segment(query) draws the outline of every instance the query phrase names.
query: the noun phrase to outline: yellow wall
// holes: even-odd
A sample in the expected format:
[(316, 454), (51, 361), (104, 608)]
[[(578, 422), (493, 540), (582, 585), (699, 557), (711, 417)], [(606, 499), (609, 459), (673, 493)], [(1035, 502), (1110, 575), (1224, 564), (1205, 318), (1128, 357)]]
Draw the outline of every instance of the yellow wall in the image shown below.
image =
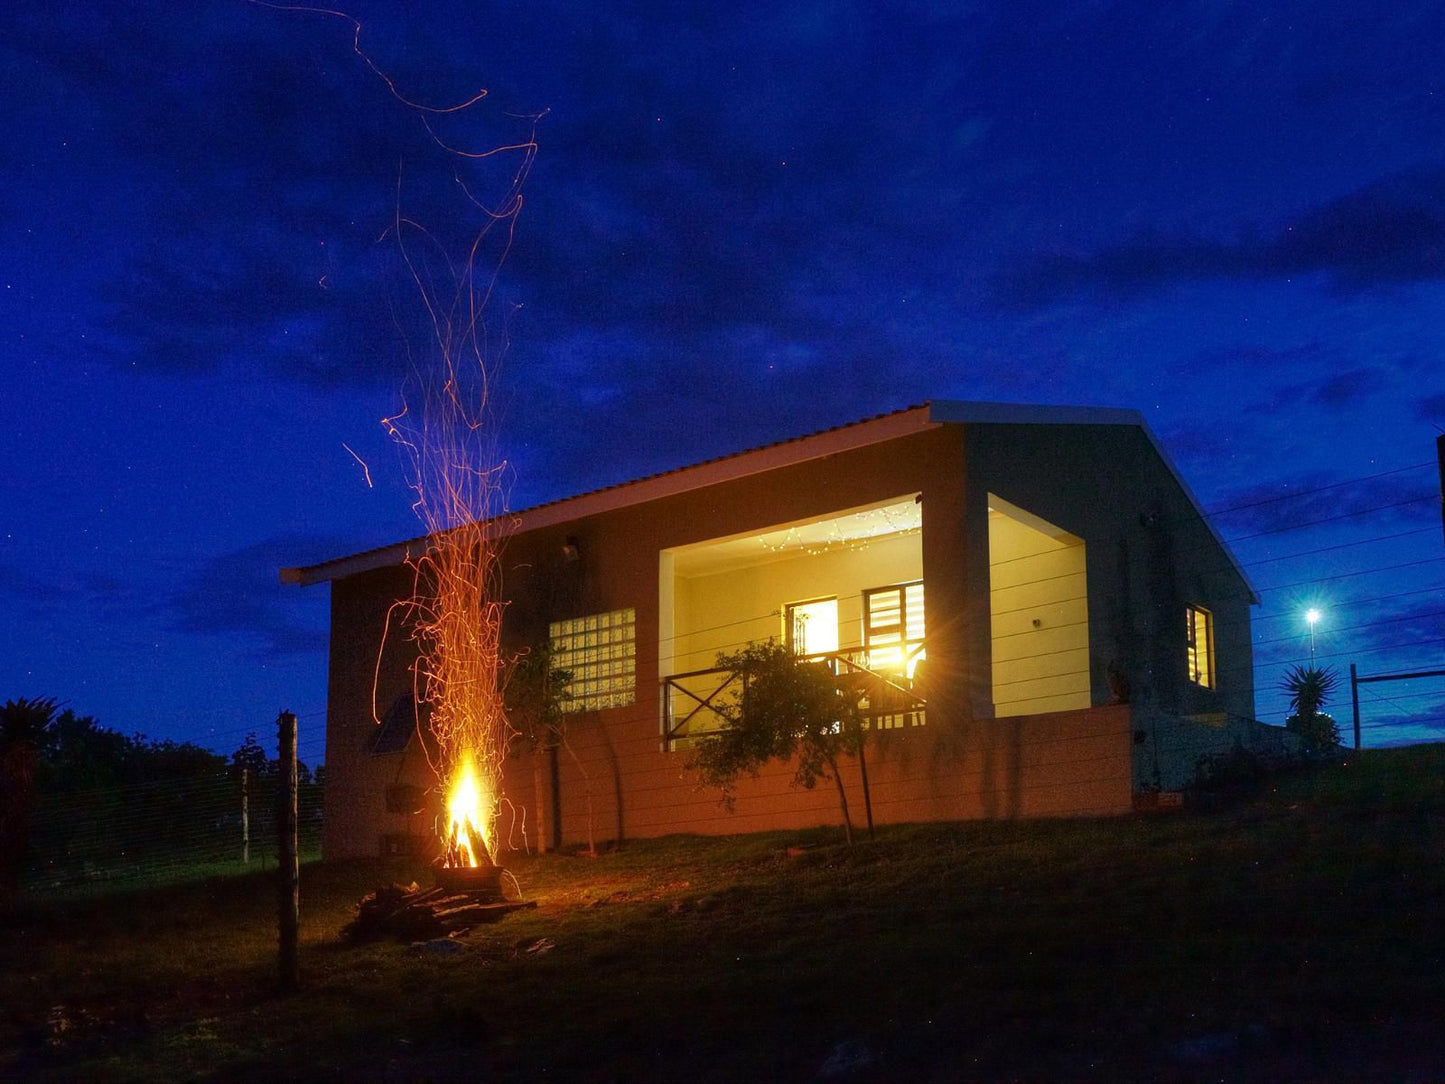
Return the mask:
[(783, 638), (783, 608), (789, 603), (824, 596), (838, 596), (840, 648), (862, 645), (862, 590), (922, 578), (921, 533), (915, 532), (881, 538), (865, 545), (773, 561), (715, 573), (674, 579), (674, 643), (670, 672), (675, 673), (712, 667), (719, 651), (735, 651), (751, 641)]
[(1001, 510), (989, 512), (989, 541), (993, 698), (997, 717), (1086, 708), (1090, 706), (1089, 645), (1084, 542), (1053, 528), (1048, 535)]

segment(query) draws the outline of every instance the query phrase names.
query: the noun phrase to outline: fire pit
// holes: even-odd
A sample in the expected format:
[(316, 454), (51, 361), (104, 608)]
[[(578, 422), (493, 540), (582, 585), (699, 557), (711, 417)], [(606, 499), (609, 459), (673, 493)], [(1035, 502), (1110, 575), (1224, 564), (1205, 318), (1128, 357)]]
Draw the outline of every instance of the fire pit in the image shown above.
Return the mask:
[(440, 867), (435, 870), (436, 886), (450, 893), (464, 893), (478, 903), (502, 902), (505, 898), (501, 882), (503, 868), (489, 862), (475, 867)]

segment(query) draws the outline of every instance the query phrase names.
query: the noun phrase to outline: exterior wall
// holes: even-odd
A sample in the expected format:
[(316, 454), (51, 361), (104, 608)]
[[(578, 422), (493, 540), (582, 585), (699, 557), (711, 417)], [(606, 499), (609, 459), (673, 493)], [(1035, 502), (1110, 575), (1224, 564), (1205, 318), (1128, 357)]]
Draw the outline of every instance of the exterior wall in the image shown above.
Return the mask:
[(435, 785), (422, 744), (414, 739), (402, 753), (375, 756), (370, 752), (378, 730), (373, 719), (373, 688), (377, 714), (384, 715), (399, 695), (413, 687), (409, 666), (414, 656), (404, 628), (394, 625), (385, 641), (385, 649), (378, 658), (391, 601), (411, 595), (412, 575), (406, 567), (392, 567), (356, 575), (333, 583), (331, 602), (331, 638), (328, 698), (323, 853), (329, 858), (379, 854), (384, 836), (432, 837), (432, 815), (387, 813), (386, 788), (405, 782), (425, 790)]
[[(1179, 716), (1222, 712), (1247, 718), (1254, 715), (1252, 646), (1250, 635), (1250, 591), (1144, 433), (1135, 426), (994, 424), (968, 427), (967, 481), (973, 492), (992, 492), (1083, 539), (1086, 543), (1091, 694), (1094, 705), (1111, 701), (1110, 664), (1127, 678), (1133, 702)], [(1214, 613), (1217, 688), (1207, 690), (1187, 680), (1185, 606), (1200, 603)], [(979, 629), (971, 646), (975, 669), (987, 673), (990, 645)], [(975, 552), (987, 537), (984, 517), (973, 509), (968, 541)]]
[(1180, 791), (1193, 784), (1209, 761), (1229, 755), (1238, 748), (1269, 764), (1286, 763), (1300, 758), (1302, 746), (1298, 737), (1283, 728), (1264, 724), (1252, 719), (1223, 715), (1193, 719), (1182, 718), (1147, 709), (1135, 710), (1134, 778), (1136, 790)]
[(991, 508), (989, 522), (992, 690), (996, 717), (1078, 709), (1091, 705), (1085, 544), (1078, 540), (1058, 540)]
[[(935, 820), (1123, 814), (1132, 810), (1131, 712), (1127, 704), (1077, 711), (970, 721), (877, 733), (866, 750), (874, 819), (879, 824)], [(771, 763), (754, 779), (742, 779), (732, 811), (721, 805), (717, 790), (701, 788), (686, 769), (687, 752), (661, 753), (655, 741), (631, 736), (625, 719), (614, 721), (601, 712), (595, 725), (575, 729), (568, 738), (574, 755), (560, 758), (560, 787), (564, 795), (562, 836), (569, 845), (620, 838), (646, 838), (678, 833), (723, 834), (840, 824), (836, 785), (826, 780), (810, 791), (792, 786), (793, 764)], [(865, 823), (859, 762), (847, 758), (841, 766), (854, 827)], [(511, 763), (507, 788), (514, 801), (536, 801), (531, 763), (521, 760)]]

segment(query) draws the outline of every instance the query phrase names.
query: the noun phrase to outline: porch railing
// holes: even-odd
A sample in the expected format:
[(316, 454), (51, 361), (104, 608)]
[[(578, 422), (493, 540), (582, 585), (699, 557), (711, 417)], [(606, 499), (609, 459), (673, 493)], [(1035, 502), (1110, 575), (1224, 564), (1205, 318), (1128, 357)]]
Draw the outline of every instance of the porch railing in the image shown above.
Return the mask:
[[(869, 667), (867, 648), (857, 647), (803, 656), (802, 661), (824, 664), (837, 680), (839, 688), (858, 692), (865, 727), (877, 730), (924, 726), (926, 702), (915, 680), (897, 672)], [(745, 671), (714, 667), (671, 675), (663, 678), (664, 740), (669, 749), (679, 742), (715, 733), (729, 725), (723, 710), (735, 704), (749, 680)], [(908, 662), (922, 654), (923, 644), (909, 645)]]

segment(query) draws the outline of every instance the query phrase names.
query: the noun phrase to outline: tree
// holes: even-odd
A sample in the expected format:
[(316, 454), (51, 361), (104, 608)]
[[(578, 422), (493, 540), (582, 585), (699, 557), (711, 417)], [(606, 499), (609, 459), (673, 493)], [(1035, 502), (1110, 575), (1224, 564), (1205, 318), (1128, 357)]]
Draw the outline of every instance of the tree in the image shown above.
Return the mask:
[(836, 677), (825, 663), (805, 661), (784, 645), (770, 641), (718, 656), (718, 665), (742, 676), (742, 692), (730, 702), (714, 702), (714, 707), (729, 725), (717, 733), (700, 739), (689, 767), (696, 769), (705, 784), (721, 788), (725, 806), (732, 807), (737, 779), (744, 772), (754, 777), (769, 760), (797, 758), (793, 784), (810, 789), (821, 779), (832, 778), (836, 785), (847, 842), (853, 841), (850, 811), (838, 764), (840, 756), (860, 754), (866, 737), (859, 696), (840, 689)]
[(227, 759), (192, 743), (150, 739), (139, 733), (127, 736), (99, 724), (92, 716), (80, 716), (68, 709), (57, 716), (39, 743), (36, 782), (37, 793), (59, 794), (89, 791), (153, 781), (214, 777), (224, 771)]
[(100, 726), (93, 717), (76, 715), (72, 710), (65, 710), (55, 719), (42, 738), (38, 747), (37, 790), (41, 793), (99, 789), (118, 785), (124, 781), (134, 759), (133, 741), (120, 733)]
[[(516, 658), (509, 669), (504, 694), (504, 704), (509, 723), (516, 732), (515, 740), (521, 748), (533, 754), (533, 784), (537, 802), (535, 813), (539, 846), (546, 847), (547, 813), (542, 807), (544, 788), (541, 754), (545, 753), (554, 766), (558, 747), (565, 747), (575, 761), (577, 757), (566, 744), (564, 697), (573, 676), (572, 671), (555, 668), (550, 643), (533, 647)], [(587, 785), (589, 854), (596, 855), (593, 826), (591, 785), (584, 766), (578, 761)]]
[(564, 696), (573, 676), (571, 671), (554, 668), (551, 646), (544, 644), (530, 649), (516, 659), (509, 670), (504, 696), (504, 702), (509, 722), (518, 733), (518, 741), (527, 749), (533, 751), (547, 748), (560, 742), (565, 729)]
[(1288, 670), (1279, 688), (1290, 693), (1290, 707), (1292, 713), (1286, 722), (1286, 728), (1300, 737), (1307, 756), (1329, 756), (1339, 749), (1341, 742), (1338, 727), (1333, 717), (1320, 711), (1339, 680), (1333, 668), (1305, 667), (1294, 666)]
[(258, 780), (270, 773), (272, 763), (264, 748), (259, 742), (254, 732), (249, 732), (241, 746), (234, 751), (231, 757), (231, 772), (239, 777), (243, 771), (249, 771), (252, 780)]
[(16, 887), (29, 840), (30, 818), (34, 798), (36, 762), (39, 750), (55, 720), (59, 704), (53, 699), (21, 699), (7, 701), (0, 709), (0, 888)]

